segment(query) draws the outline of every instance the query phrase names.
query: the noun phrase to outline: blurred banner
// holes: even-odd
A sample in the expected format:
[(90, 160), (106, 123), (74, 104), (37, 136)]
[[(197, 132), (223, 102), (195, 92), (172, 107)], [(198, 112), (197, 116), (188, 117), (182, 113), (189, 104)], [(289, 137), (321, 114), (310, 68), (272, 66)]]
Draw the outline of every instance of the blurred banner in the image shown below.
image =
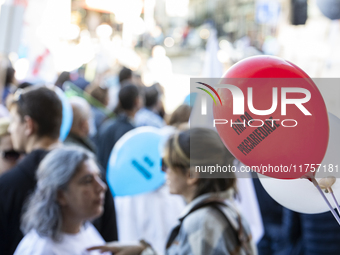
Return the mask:
[(21, 1), (14, 1), (14, 4), (5, 4), (1, 7), (0, 18), (0, 53), (7, 54), (11, 52), (17, 52), (20, 44), (22, 26), (25, 9), (26, 7), (25, 2)]

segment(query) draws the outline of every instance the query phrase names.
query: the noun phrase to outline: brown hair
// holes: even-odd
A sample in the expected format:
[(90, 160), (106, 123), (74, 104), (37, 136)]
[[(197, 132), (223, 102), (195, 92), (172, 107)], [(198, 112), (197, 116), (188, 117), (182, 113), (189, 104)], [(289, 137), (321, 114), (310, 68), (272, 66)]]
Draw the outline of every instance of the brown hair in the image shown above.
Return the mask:
[(168, 125), (174, 126), (177, 127), (181, 124), (183, 123), (187, 123), (189, 120), (192, 108), (188, 105), (185, 104), (181, 105), (177, 108), (175, 110), (171, 115), (169, 121), (168, 120)]
[[(176, 171), (179, 171), (185, 175), (190, 171), (190, 166), (197, 165), (206, 167), (216, 165), (225, 166), (232, 165), (234, 158), (224, 145), (216, 132), (210, 129), (202, 128), (192, 128), (192, 129), (184, 131), (171, 137), (168, 141), (166, 146), (165, 161), (169, 167)], [(202, 173), (199, 173), (200, 175), (198, 179), (196, 193), (194, 197), (195, 198), (201, 195), (212, 192), (221, 192), (229, 190), (231, 188), (235, 188), (236, 179), (234, 173), (233, 172), (222, 173), (224, 178), (203, 178)]]

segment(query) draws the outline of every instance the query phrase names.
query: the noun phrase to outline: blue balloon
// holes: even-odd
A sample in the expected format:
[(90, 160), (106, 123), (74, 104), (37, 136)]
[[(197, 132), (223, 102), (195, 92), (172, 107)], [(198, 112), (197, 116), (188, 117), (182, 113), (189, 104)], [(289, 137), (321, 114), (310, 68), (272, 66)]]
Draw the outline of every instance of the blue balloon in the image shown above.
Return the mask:
[(159, 130), (159, 129), (151, 127), (140, 127), (127, 132), (116, 144), (111, 153), (107, 169), (107, 180), (110, 188), (114, 196), (125, 196), (138, 194), (152, 191), (163, 185), (165, 181), (165, 173), (161, 171), (161, 143), (163, 136)]
[(189, 93), (191, 94), (187, 95), (183, 103), (192, 107), (194, 106), (197, 95), (197, 93), (195, 92), (193, 93)]
[(59, 139), (62, 141), (64, 141), (68, 135), (72, 125), (73, 119), (73, 112), (72, 107), (68, 99), (62, 90), (58, 87), (54, 87), (54, 89), (62, 103), (62, 122), (60, 130), (60, 134)]
[(317, 0), (316, 2), (322, 14), (326, 16), (328, 18), (332, 20), (336, 20), (340, 19), (340, 0)]

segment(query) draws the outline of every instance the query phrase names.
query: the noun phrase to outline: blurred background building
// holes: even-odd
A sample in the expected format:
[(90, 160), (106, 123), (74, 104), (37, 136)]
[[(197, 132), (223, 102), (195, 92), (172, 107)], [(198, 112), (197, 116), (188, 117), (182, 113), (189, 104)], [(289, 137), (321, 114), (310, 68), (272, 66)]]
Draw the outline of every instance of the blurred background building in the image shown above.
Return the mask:
[(54, 82), (60, 72), (67, 71), (74, 75), (83, 75), (88, 82), (115, 74), (124, 65), (141, 75), (141, 81), (148, 86), (156, 82), (161, 82), (165, 90), (165, 108), (172, 111), (189, 93), (189, 77), (202, 77), (207, 51), (206, 45), (209, 37), (216, 36), (218, 47), (215, 58), (225, 71), (233, 64), (246, 57), (261, 54), (276, 55), (293, 62), (302, 68), (312, 77), (337, 77), (340, 63), (340, 50), (337, 46), (340, 41), (339, 15), (340, 11), (340, 2), (335, 0), (165, 0), (0, 0), (0, 35), (1, 69), (4, 73), (5, 66), (12, 65), (16, 71), (15, 76), (18, 82), (28, 81), (35, 83), (41, 81)]

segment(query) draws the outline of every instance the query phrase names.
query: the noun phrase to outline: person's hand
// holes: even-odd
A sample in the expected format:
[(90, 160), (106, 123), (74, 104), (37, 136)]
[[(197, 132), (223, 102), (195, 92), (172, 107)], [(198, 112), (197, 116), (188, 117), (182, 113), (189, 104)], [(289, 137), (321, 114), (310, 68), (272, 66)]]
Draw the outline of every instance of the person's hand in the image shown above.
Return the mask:
[(99, 250), (102, 252), (111, 252), (115, 254), (113, 255), (139, 255), (146, 247), (140, 244), (141, 245), (122, 245), (118, 242), (112, 242), (108, 243), (105, 243), (107, 244), (101, 246), (97, 246), (91, 247), (86, 250), (90, 251), (95, 250)]

